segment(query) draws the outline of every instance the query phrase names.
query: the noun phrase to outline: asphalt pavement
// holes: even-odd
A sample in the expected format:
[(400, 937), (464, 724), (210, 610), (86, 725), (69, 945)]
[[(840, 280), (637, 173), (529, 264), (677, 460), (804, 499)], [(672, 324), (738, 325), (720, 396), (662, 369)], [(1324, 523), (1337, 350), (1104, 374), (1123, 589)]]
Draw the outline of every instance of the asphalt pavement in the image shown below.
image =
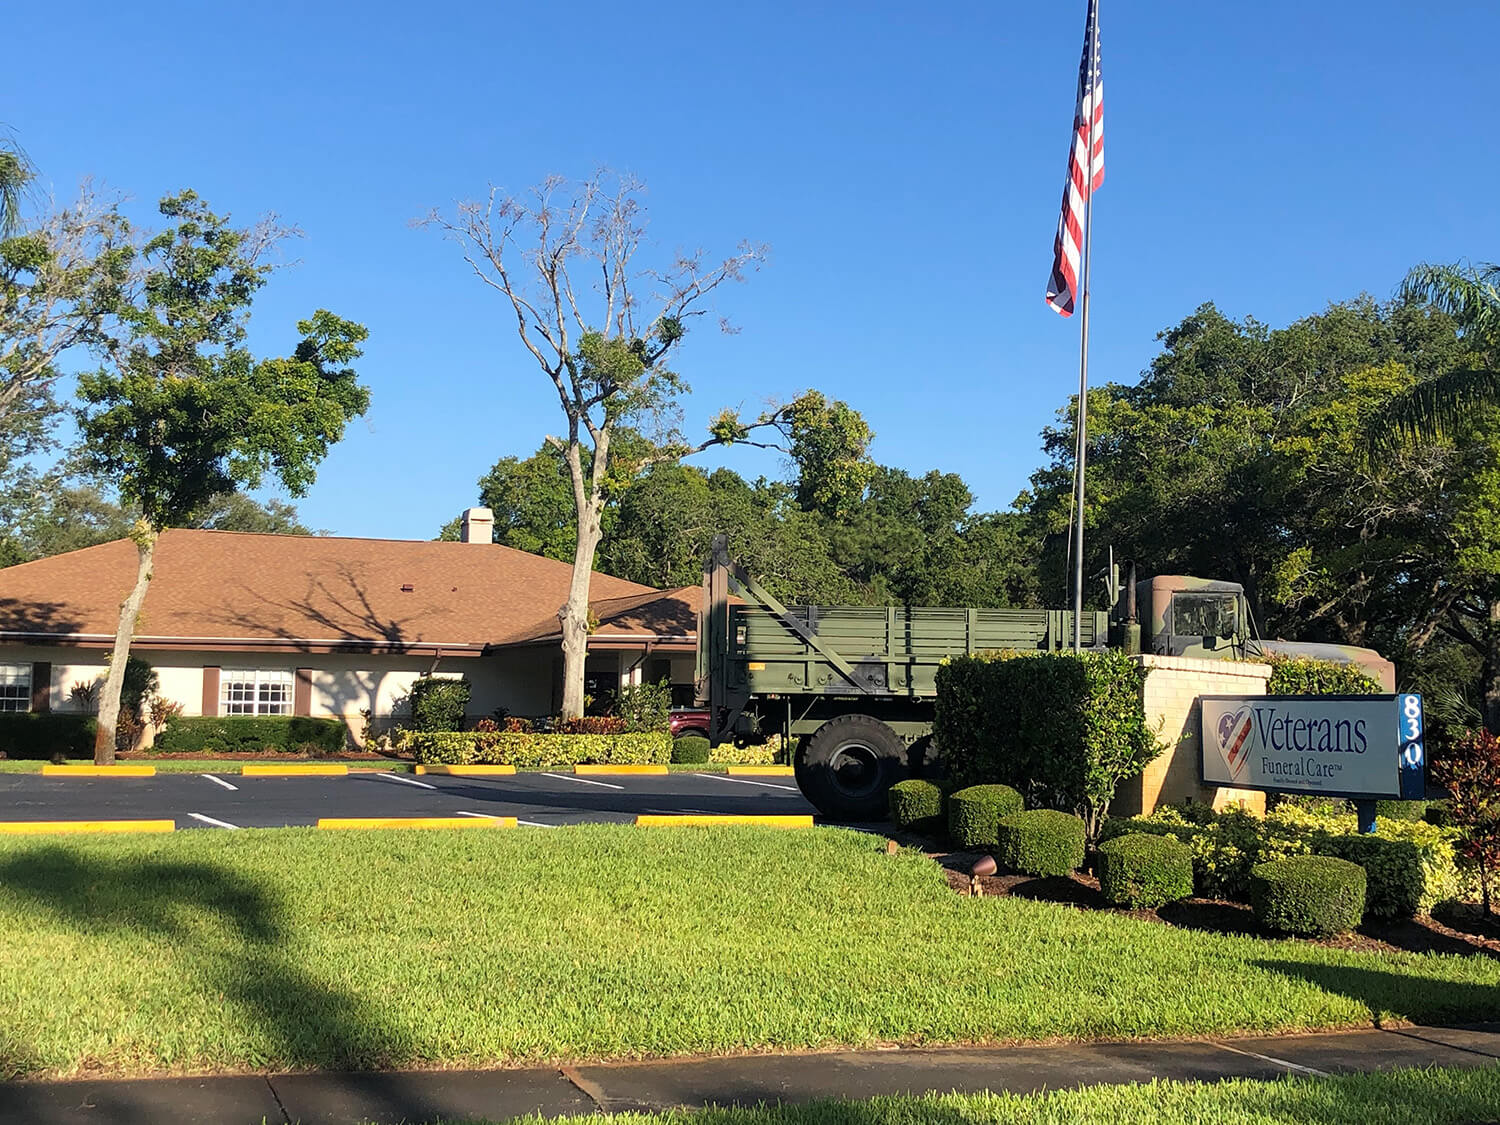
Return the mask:
[(313, 825), (320, 817), (516, 817), (521, 824), (545, 827), (591, 822), (630, 823), (639, 814), (806, 815), (814, 812), (789, 777), (730, 777), (720, 774), (675, 773), (663, 776), (612, 775), (580, 777), (560, 771), (485, 778), (367, 772), (328, 777), (247, 777), (236, 773), (162, 774), (149, 778), (72, 778), (22, 774), (0, 774), (0, 821), (172, 819), (179, 829), (219, 829)]
[(322, 1073), (0, 1084), (0, 1121), (47, 1125), (285, 1125), (415, 1124), (438, 1121), (505, 1120), (530, 1113), (552, 1118), (598, 1113), (716, 1105), (743, 1106), (907, 1094), (996, 1091), (1025, 1093), (1090, 1085), (1144, 1082), (1156, 1078), (1209, 1082), (1230, 1078), (1310, 1077), (1433, 1065), (1458, 1068), (1494, 1067), (1500, 1059), (1500, 1025), (1464, 1028), (1368, 1029), (1307, 1035), (1210, 1040), (849, 1051), (477, 1071), (441, 1071), (346, 1074)]

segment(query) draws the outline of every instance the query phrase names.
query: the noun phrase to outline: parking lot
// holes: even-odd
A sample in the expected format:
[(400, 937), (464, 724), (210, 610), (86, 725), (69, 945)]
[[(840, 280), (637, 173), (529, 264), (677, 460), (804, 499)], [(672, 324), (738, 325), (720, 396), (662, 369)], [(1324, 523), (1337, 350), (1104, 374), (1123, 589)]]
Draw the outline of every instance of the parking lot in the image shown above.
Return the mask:
[(611, 775), (582, 777), (559, 771), (484, 778), (368, 772), (331, 777), (249, 777), (238, 774), (161, 774), (148, 778), (60, 778), (28, 774), (0, 775), (0, 821), (46, 821), (148, 819), (173, 820), (178, 829), (309, 826), (326, 817), (515, 817), (521, 825), (552, 827), (581, 823), (631, 822), (640, 814), (757, 815), (812, 814), (790, 777), (731, 777), (719, 774), (677, 773), (664, 776)]

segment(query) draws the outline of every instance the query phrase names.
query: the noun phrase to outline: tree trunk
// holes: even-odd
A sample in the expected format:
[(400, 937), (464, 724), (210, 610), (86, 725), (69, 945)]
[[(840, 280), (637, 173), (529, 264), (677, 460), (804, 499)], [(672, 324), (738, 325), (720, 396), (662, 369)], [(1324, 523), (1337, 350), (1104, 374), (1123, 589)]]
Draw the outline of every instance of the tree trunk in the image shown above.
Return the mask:
[(138, 546), (138, 571), (134, 586), (122, 605), (107, 675), (100, 703), (94, 753), (94, 763), (101, 765), (113, 764), (115, 760), (117, 726), (119, 717), (124, 676), (136, 623), (151, 580), (155, 548), (158, 534), (155, 528), (143, 520), (138, 522), (132, 536)]
[(585, 667), (589, 632), (590, 584), (594, 559), (601, 536), (601, 502), (597, 497), (585, 504), (579, 511), (578, 538), (568, 599), (558, 614), (561, 624), (564, 665), (561, 717), (565, 719), (580, 717), (584, 713)]
[(1483, 664), (1483, 707), (1485, 724), (1490, 733), (1500, 735), (1500, 601), (1490, 601), (1488, 619), (1485, 625), (1485, 652)]

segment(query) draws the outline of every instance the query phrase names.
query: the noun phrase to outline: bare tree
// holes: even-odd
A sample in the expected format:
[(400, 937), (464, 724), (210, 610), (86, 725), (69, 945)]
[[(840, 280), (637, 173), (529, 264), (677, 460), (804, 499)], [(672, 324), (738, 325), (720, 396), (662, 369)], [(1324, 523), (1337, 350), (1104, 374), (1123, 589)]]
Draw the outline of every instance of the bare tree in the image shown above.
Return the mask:
[[(638, 180), (601, 171), (578, 184), (553, 176), (524, 196), (510, 196), (492, 186), (485, 199), (458, 204), (451, 218), (435, 210), (425, 220), (459, 245), (474, 275), (509, 301), (520, 340), (555, 389), (566, 422), (562, 435), (546, 438), (562, 454), (569, 470), (577, 514), (577, 540), (568, 600), (559, 610), (564, 658), (563, 716), (583, 714), (584, 663), (588, 644), (590, 578), (601, 535), (601, 516), (612, 493), (652, 463), (680, 458), (712, 446), (741, 443), (795, 452), (796, 436), (814, 417), (813, 395), (806, 395), (746, 422), (727, 409), (714, 418), (707, 439), (693, 444), (682, 437), (679, 398), (688, 388), (666, 364), (693, 319), (708, 314), (710, 299), (724, 284), (741, 281), (766, 259), (766, 247), (745, 242), (723, 261), (707, 262), (701, 253), (679, 254), (662, 270), (638, 265), (645, 231)], [(752, 440), (753, 431), (776, 430), (769, 441)], [(793, 438), (791, 450), (774, 437)]]

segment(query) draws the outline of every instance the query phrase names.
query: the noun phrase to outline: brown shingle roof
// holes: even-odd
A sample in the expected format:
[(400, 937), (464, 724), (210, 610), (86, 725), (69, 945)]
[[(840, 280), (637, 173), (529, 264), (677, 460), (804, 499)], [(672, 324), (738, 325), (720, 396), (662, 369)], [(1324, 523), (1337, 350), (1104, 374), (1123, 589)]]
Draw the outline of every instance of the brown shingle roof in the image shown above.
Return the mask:
[[(596, 599), (591, 604), (597, 625), (591, 633), (591, 639), (604, 640), (633, 638), (661, 642), (691, 643), (696, 637), (698, 609), (702, 598), (701, 586), (687, 586), (665, 591), (652, 591), (620, 598)], [(554, 614), (514, 634), (505, 644), (522, 644), (561, 640), (560, 626)]]
[[(191, 640), (389, 649), (495, 645), (512, 643), (554, 616), (567, 597), (572, 565), (493, 544), (268, 535), (198, 530), (168, 530), (159, 540), (152, 582), (136, 632), (145, 648), (152, 640), (182, 645)], [(24, 634), (112, 637), (120, 605), (135, 577), (136, 549), (128, 539), (113, 542), (0, 570), (0, 639), (20, 640)], [(595, 572), (591, 592), (602, 601), (651, 601), (661, 595), (652, 588)]]

